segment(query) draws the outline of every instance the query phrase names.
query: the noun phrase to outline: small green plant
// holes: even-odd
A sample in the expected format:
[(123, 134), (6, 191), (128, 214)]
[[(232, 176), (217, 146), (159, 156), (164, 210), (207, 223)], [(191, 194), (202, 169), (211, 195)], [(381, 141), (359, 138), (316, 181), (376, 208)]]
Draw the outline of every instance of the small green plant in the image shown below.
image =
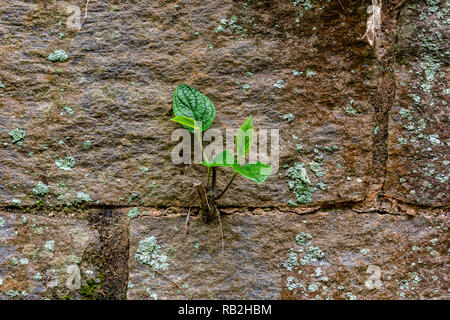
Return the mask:
[[(212, 159), (208, 159), (202, 147), (203, 158), (202, 165), (207, 168), (206, 187), (202, 182), (195, 185), (200, 198), (200, 214), (205, 222), (213, 218), (218, 217), (220, 225), (220, 213), (218, 209), (216, 201), (220, 199), (230, 187), (232, 183), (238, 174), (246, 178), (259, 184), (263, 183), (272, 173), (272, 167), (268, 164), (259, 162), (253, 163), (244, 163), (245, 158), (248, 154), (252, 145), (253, 139), (253, 127), (252, 118), (250, 115), (240, 128), (235, 139), (236, 146), (235, 151), (225, 150), (215, 155)], [(208, 129), (211, 125), (215, 117), (215, 107), (209, 98), (190, 86), (181, 83), (175, 90), (173, 98), (173, 109), (175, 117), (169, 120), (179, 123), (194, 135), (201, 147), (202, 145), (202, 132)], [(235, 171), (229, 183), (220, 193), (217, 189), (217, 177), (220, 167), (228, 167)]]

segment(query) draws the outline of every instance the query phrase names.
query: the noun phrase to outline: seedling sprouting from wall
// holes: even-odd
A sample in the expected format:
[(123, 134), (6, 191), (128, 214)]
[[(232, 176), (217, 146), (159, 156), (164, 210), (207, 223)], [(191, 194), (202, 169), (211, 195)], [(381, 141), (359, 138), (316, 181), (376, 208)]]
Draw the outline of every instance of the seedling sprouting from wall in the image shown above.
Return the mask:
[[(245, 158), (248, 154), (253, 142), (253, 128), (252, 117), (250, 116), (239, 129), (235, 140), (236, 144), (235, 150), (225, 150), (215, 155), (212, 159), (209, 160), (202, 147), (202, 132), (208, 129), (211, 125), (215, 116), (215, 107), (209, 98), (190, 86), (182, 84), (176, 88), (173, 98), (173, 109), (175, 117), (169, 120), (182, 124), (184, 128), (194, 134), (195, 138), (200, 146), (203, 157), (202, 165), (206, 167), (206, 185), (198, 182), (195, 186), (200, 199), (200, 215), (206, 222), (211, 219), (217, 217), (221, 226), (220, 216), (220, 212), (216, 203), (225, 193), (230, 187), (238, 174), (259, 184), (263, 183), (272, 174), (272, 167), (268, 164), (262, 163), (258, 161), (253, 163), (244, 163)], [(224, 189), (220, 193), (217, 189), (217, 178), (221, 168), (231, 168), (234, 172), (233, 176)]]

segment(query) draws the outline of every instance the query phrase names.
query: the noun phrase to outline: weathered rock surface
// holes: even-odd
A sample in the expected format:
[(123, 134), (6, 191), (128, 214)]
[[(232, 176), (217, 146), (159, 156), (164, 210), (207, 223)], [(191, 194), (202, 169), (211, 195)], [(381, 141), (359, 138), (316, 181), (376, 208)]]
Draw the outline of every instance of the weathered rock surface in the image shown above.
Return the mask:
[[(204, 299), (357, 299), (449, 299), (449, 280), (448, 276), (449, 260), (448, 217), (420, 216), (412, 217), (372, 214), (359, 214), (348, 211), (334, 211), (302, 216), (279, 212), (271, 212), (256, 216), (251, 214), (234, 214), (222, 218), (225, 242), (224, 255), (221, 254), (221, 238), (218, 223), (204, 224), (199, 220), (192, 221), (189, 235), (185, 236), (184, 227), (185, 217), (139, 217), (130, 222), (130, 270), (127, 299), (164, 299), (185, 298), (182, 291), (172, 281), (181, 286), (189, 298)], [(139, 246), (150, 237), (154, 237), (161, 249), (152, 257), (157, 260), (166, 255), (168, 260), (167, 270), (159, 270), (163, 275), (153, 272), (149, 264), (142, 264), (141, 255), (136, 255)]]
[(407, 5), (402, 9), (397, 28), (398, 52), (394, 68), (396, 83), (396, 97), (390, 113), (388, 143), (388, 151), (389, 155), (387, 164), (386, 189), (389, 194), (406, 202), (433, 205), (448, 205), (450, 200), (449, 187), (449, 150), (450, 145), (448, 107), (449, 98), (448, 79), (449, 60), (448, 31), (448, 3), (441, 1), (425, 1)]
[[(0, 299), (146, 299), (217, 298), (240, 299), (449, 299), (448, 176), (449, 133), (448, 126), (448, 3), (441, 0), (383, 2), (380, 42), (374, 51), (362, 37), (366, 29), (368, 2), (291, 0), (129, 1), (90, 1), (84, 21), (86, 0), (60, 1), (5, 0), (0, 10)], [(172, 122), (172, 94), (178, 84), (187, 83), (207, 95), (216, 105), (216, 118), (211, 128), (236, 130), (251, 114), (255, 128), (280, 130), (279, 170), (261, 186), (239, 177), (219, 204), (223, 213), (224, 251), (221, 255), (221, 235), (217, 221), (206, 225), (193, 217), (189, 235), (184, 235), (185, 209), (199, 205), (192, 183), (205, 179), (205, 168), (198, 165), (176, 165), (171, 162), (172, 132), (180, 126)], [(232, 172), (220, 169), (219, 188), (224, 187)], [(81, 29), (71, 27), (80, 15)], [(286, 205), (308, 205), (293, 209)]]
[(86, 221), (66, 218), (50, 218), (36, 215), (15, 213), (0, 211), (0, 299), (81, 299), (80, 291), (86, 294), (95, 294), (95, 284), (100, 282), (101, 278), (95, 258), (100, 252), (100, 239), (97, 231), (91, 229)]
[[(193, 205), (197, 200), (190, 195), (192, 182), (206, 174), (201, 166), (175, 166), (170, 159), (170, 151), (176, 143), (170, 141), (170, 134), (178, 125), (167, 121), (171, 116), (172, 93), (178, 84), (187, 83), (207, 94), (216, 105), (217, 114), (213, 127), (221, 129), (238, 127), (251, 114), (256, 128), (280, 129), (280, 170), (263, 187), (241, 179), (224, 201), (228, 205), (274, 206), (283, 205), (296, 198), (288, 188), (286, 170), (297, 162), (304, 163), (312, 184), (305, 203), (354, 201), (363, 199), (370, 174), (372, 154), (373, 109), (371, 101), (376, 93), (375, 58), (367, 42), (356, 39), (363, 34), (367, 17), (364, 7), (354, 6), (351, 15), (344, 15), (338, 3), (324, 1), (294, 6), (291, 0), (247, 2), (221, 1), (157, 2), (89, 2), (87, 18), (79, 31), (69, 29), (66, 23), (72, 17), (65, 12), (68, 5), (78, 5), (84, 14), (85, 1), (77, 1), (33, 4), (28, 1), (7, 1), (1, 8), (0, 79), (4, 85), (0, 90), (0, 141), (6, 144), (0, 148), (0, 205), (10, 205), (15, 198), (21, 200), (23, 205), (35, 204), (36, 198), (32, 191), (40, 180), (50, 188), (44, 199), (47, 204), (70, 204), (82, 202), (116, 205)], [(15, 128), (25, 129), (26, 134), (20, 147), (7, 134)], [(60, 49), (67, 51), (68, 59), (62, 62), (52, 62), (47, 59), (49, 54)], [(73, 161), (74, 165), (61, 169), (55, 161)], [(292, 113), (292, 123), (283, 117)]]

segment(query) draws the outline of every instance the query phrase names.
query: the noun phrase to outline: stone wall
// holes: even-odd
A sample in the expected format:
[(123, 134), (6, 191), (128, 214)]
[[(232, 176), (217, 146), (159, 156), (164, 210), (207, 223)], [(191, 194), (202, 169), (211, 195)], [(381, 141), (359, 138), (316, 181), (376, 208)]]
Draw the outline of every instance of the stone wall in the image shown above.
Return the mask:
[[(364, 38), (369, 3), (328, 0), (271, 0), (88, 1), (31, 1), (6, 0), (0, 11), (0, 299), (181, 299), (185, 298), (318, 299), (448, 299), (449, 242), (448, 237), (449, 174), (448, 85), (448, 4), (441, 0), (384, 1), (382, 9), (382, 29), (375, 51)], [(191, 185), (206, 173), (200, 165), (174, 165), (171, 161), (171, 132), (179, 126), (171, 121), (173, 91), (179, 83), (189, 84), (208, 96), (216, 106), (215, 129), (236, 128), (251, 114), (256, 128), (280, 129), (280, 170), (260, 186), (240, 177), (220, 202), (224, 240), (224, 251), (218, 221), (203, 224), (196, 214), (197, 199)], [(289, 175), (303, 165), (312, 184), (298, 192), (292, 187), (301, 182)], [(48, 57), (58, 49), (68, 53), (58, 61)], [(184, 228), (188, 210), (193, 216), (187, 235)], [(221, 189), (232, 174), (227, 171), (219, 182)], [(80, 12), (80, 29), (76, 24)]]

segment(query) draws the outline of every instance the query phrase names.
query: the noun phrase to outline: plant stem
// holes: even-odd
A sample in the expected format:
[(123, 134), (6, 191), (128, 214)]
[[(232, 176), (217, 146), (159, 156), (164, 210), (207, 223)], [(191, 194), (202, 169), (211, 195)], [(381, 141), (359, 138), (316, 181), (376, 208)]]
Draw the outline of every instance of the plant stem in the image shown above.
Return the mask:
[(194, 186), (196, 188), (200, 198), (202, 208), (208, 208), (210, 211), (211, 209), (211, 208), (209, 204), (206, 190), (203, 184), (199, 183), (195, 183)]
[(218, 218), (221, 234), (221, 239), (222, 255), (224, 252), (224, 242), (223, 227), (221, 222), (220, 213), (220, 212), (216, 204), (214, 202), (214, 207), (216, 211)]
[(216, 169), (218, 168), (214, 167), (212, 169), (212, 181), (211, 192), (214, 194), (216, 191), (217, 179)]
[(206, 190), (210, 190), (209, 189), (210, 175), (211, 171), (209, 166), (208, 168), (207, 171), (207, 179)]
[(225, 193), (228, 189), (237, 175), (237, 172), (235, 172), (233, 176), (223, 191), (216, 197), (215, 196), (215, 200), (217, 200), (221, 198)]
[(189, 233), (190, 218), (191, 206), (188, 211), (186, 220), (185, 225), (185, 234), (188, 235)]

